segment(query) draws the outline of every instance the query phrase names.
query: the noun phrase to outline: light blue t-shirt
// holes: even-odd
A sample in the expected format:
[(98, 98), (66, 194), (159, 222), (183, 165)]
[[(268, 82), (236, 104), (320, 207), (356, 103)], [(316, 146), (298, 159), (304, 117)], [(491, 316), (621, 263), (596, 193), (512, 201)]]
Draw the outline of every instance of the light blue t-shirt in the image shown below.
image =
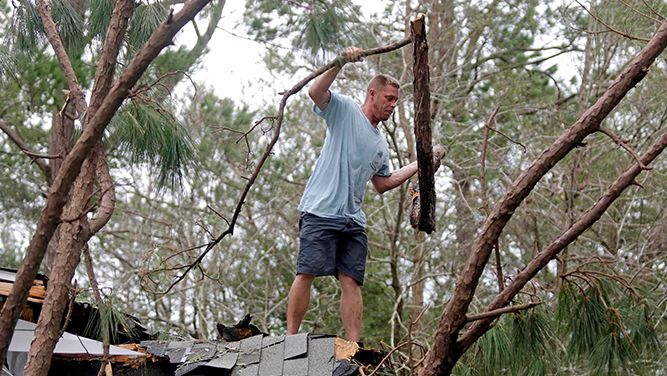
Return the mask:
[(364, 227), (367, 219), (361, 208), (367, 183), (374, 175), (390, 176), (388, 145), (385, 138), (369, 121), (359, 105), (352, 98), (331, 92), (331, 99), (323, 112), (315, 105), (314, 112), (324, 119), (327, 125), (327, 133), (323, 147), (312, 174), (307, 184), (298, 210), (327, 218), (341, 218), (348, 217)]

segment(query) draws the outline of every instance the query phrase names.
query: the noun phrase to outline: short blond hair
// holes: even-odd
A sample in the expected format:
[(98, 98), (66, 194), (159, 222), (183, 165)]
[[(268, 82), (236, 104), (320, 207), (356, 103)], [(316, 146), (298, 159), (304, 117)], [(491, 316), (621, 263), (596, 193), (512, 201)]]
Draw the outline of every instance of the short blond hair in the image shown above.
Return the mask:
[(384, 74), (378, 74), (371, 79), (368, 85), (367, 90), (368, 91), (372, 88), (376, 90), (382, 90), (385, 86), (389, 85), (394, 87), (400, 90), (400, 84), (398, 80), (391, 76)]

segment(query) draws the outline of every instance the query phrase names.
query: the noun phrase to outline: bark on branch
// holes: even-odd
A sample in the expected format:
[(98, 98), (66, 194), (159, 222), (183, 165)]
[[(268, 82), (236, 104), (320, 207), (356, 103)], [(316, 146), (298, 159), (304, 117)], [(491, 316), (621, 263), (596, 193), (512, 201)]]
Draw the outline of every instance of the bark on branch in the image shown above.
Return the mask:
[(51, 16), (49, 7), (45, 0), (39, 0), (37, 4), (38, 12), (42, 21), (47, 38), (52, 47), (67, 81), (71, 96), (73, 100), (79, 115), (83, 114), (87, 110), (87, 106), (84, 95), (62, 41), (57, 30), (56, 25)]
[(537, 183), (547, 172), (590, 134), (599, 130), (602, 122), (622, 99), (647, 73), (650, 66), (667, 46), (667, 22), (663, 22), (657, 32), (642, 50), (625, 68), (598, 101), (583, 114), (572, 127), (567, 130), (525, 170), (521, 173), (505, 196), (491, 211), (471, 249), (466, 267), (458, 279), (455, 290), (442, 315), (435, 335), (434, 346), (429, 352), (419, 376), (449, 374), (464, 351), (462, 347), (457, 345), (457, 338), (466, 321), (466, 312), (472, 299), (480, 277), (487, 263), (492, 250), (502, 231), (514, 212), (532, 190)]
[(413, 72), (415, 127), (416, 148), (418, 167), (419, 200), (420, 204), (419, 217), (417, 228), (429, 234), (435, 230), (435, 193), (434, 166), (432, 162), (432, 134), (430, 122), (431, 118), (430, 105), (430, 99), (428, 53), (428, 45), (426, 37), (425, 16), (421, 14), (410, 22), (413, 41), (413, 49), (414, 59)]
[(194, 17), (210, 0), (190, 0), (184, 4), (178, 13), (170, 15), (168, 19), (159, 26), (108, 92), (98, 109), (87, 125), (71, 151), (63, 162), (59, 172), (50, 188), (46, 203), (38, 221), (35, 232), (27, 249), (25, 258), (18, 273), (12, 292), (5, 303), (0, 314), (0, 364), (4, 363), (12, 332), (28, 294), (29, 289), (42, 261), (48, 243), (58, 223), (70, 189), (79, 172), (84, 161), (101, 138), (106, 127), (132, 88), (150, 64), (165, 47), (172, 43), (172, 39), (180, 29)]

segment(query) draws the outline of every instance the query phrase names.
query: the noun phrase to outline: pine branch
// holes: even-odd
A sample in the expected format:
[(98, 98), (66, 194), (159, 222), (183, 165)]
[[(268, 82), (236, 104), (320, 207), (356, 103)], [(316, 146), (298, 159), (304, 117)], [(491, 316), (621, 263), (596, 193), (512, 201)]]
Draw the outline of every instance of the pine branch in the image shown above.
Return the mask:
[[(466, 333), (462, 339), (458, 340), (459, 334), (466, 323), (466, 313), (472, 300), (480, 278), (488, 261), (494, 245), (516, 210), (545, 174), (552, 169), (554, 165), (563, 159), (589, 135), (599, 130), (601, 123), (621, 101), (629, 91), (645, 77), (651, 65), (667, 46), (667, 22), (663, 22), (650, 41), (627, 66), (595, 104), (591, 107), (526, 169), (517, 178), (503, 199), (499, 201), (488, 216), (472, 246), (467, 264), (458, 279), (455, 290), (442, 315), (435, 336), (435, 343), (427, 357), (426, 366), (418, 375), (423, 376), (430, 376), (450, 371), (467, 348), (488, 329), (491, 320), (483, 320), (476, 323)], [(488, 308), (490, 310), (503, 307), (519, 292), (521, 288), (532, 276), (527, 279), (515, 279)], [(661, 152), (661, 140), (656, 145)], [(533, 272), (537, 273), (543, 266), (540, 266)], [(667, 134), (664, 140), (667, 146)]]
[(58, 32), (56, 25), (51, 16), (49, 6), (45, 0), (38, 0), (37, 8), (44, 27), (46, 35), (55, 53), (68, 83), (68, 86), (77, 110), (80, 115), (86, 112), (87, 108), (87, 104), (71, 62)]
[[(621, 194), (627, 188), (633, 185), (634, 179), (644, 170), (643, 166), (650, 164), (656, 158), (667, 148), (667, 131), (651, 147), (645, 154), (616, 180), (599, 200), (576, 220), (568, 229), (536, 255), (533, 259), (521, 272), (517, 274), (507, 288), (490, 303), (487, 309), (492, 310), (506, 305), (540, 270), (560, 252), (577, 239), (577, 237), (597, 221)], [(465, 349), (489, 327), (490, 321), (484, 320), (473, 325), (458, 341)]]

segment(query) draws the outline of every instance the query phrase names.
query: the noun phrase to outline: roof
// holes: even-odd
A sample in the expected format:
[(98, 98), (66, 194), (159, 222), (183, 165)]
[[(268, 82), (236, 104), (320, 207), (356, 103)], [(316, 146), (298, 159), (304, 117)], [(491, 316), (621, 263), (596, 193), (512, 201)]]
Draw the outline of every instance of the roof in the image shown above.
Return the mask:
[[(55, 346), (54, 354), (61, 355), (79, 355), (102, 356), (103, 352), (102, 343), (98, 341), (65, 332)], [(22, 320), (19, 320), (15, 328), (8, 351), (13, 352), (28, 352), (31, 343), (35, 333), (36, 324)], [(109, 355), (122, 355), (134, 357), (142, 357), (146, 354), (125, 349), (121, 347), (111, 345), (109, 351)]]
[[(7, 354), (7, 369), (3, 369), (2, 375), (23, 375), (22, 371), (26, 363), (28, 352), (35, 334), (36, 324), (23, 320), (19, 320), (14, 330)], [(103, 344), (98, 341), (65, 332), (57, 343), (54, 352), (54, 356), (64, 358), (82, 357), (80, 360), (89, 360), (98, 359), (103, 356)], [(139, 359), (146, 358), (146, 354), (111, 345), (109, 349), (109, 355), (113, 358), (119, 357), (125, 362), (135, 359)]]
[(175, 375), (180, 376), (213, 372), (217, 375), (248, 376), (296, 375), (311, 376), (337, 375), (341, 376), (358, 374), (358, 367), (345, 359), (337, 356), (337, 342), (344, 341), (334, 336), (303, 333), (286, 336), (265, 336), (259, 335), (234, 342), (200, 341), (144, 341), (140, 343), (149, 354), (168, 358), (170, 363), (178, 365)]

